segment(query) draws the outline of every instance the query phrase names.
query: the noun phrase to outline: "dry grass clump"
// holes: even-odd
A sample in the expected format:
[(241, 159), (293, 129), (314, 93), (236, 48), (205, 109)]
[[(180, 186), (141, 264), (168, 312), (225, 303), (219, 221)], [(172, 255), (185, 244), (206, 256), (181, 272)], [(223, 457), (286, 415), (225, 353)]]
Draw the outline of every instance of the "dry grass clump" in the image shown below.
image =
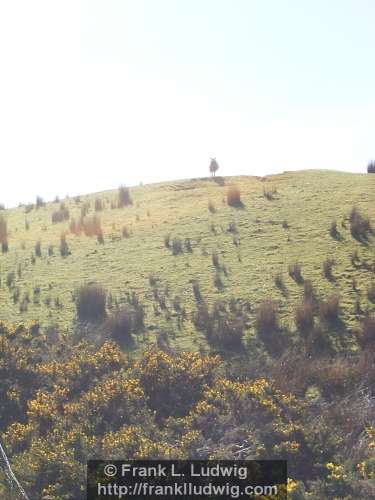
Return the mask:
[(350, 230), (353, 237), (354, 238), (360, 241), (367, 241), (369, 235), (372, 231), (371, 225), (369, 219), (363, 216), (355, 206), (354, 206), (351, 211), (349, 218), (350, 224)]
[(335, 263), (335, 261), (333, 258), (329, 257), (327, 257), (323, 263), (323, 273), (326, 278), (330, 281), (333, 281), (334, 278), (332, 272), (333, 267)]
[(294, 263), (290, 265), (289, 266), (288, 271), (290, 276), (295, 282), (299, 284), (303, 283), (304, 279), (303, 278), (300, 264), (297, 262)]
[(329, 326), (336, 326), (339, 320), (340, 304), (340, 300), (339, 295), (333, 294), (324, 301), (321, 301), (319, 305), (319, 313), (320, 321), (325, 324)]
[(118, 207), (121, 208), (125, 206), (133, 204), (133, 202), (130, 193), (129, 188), (128, 188), (124, 186), (120, 186), (118, 190)]
[(313, 329), (314, 325), (314, 314), (313, 305), (311, 301), (305, 301), (296, 307), (295, 314), (295, 323), (297, 328), (303, 335), (307, 335)]
[(52, 221), (52, 223), (57, 223), (62, 222), (69, 219), (70, 217), (69, 209), (66, 207), (64, 203), (61, 203), (59, 209), (54, 211), (53, 212), (51, 217)]
[(227, 191), (227, 203), (229, 206), (238, 207), (242, 206), (240, 189), (236, 186), (230, 186)]
[(5, 253), (8, 251), (8, 239), (7, 222), (5, 218), (1, 215), (0, 216), (0, 241), (2, 249), (2, 252)]
[(78, 291), (76, 299), (76, 305), (77, 315), (80, 320), (88, 321), (93, 320), (98, 320), (104, 318), (106, 315), (106, 291), (101, 285), (89, 284), (87, 285), (83, 285)]

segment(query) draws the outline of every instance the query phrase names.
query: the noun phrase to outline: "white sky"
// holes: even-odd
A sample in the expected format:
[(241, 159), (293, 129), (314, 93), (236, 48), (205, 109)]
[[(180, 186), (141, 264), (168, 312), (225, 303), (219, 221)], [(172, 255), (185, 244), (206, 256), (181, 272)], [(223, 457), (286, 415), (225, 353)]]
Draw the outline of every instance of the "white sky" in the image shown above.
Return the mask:
[(375, 71), (373, 61), (375, 50), (375, 2), (371, 0), (305, 0), (41, 0), (0, 0), (0, 165), (1, 171), (0, 200), (8, 206), (34, 200), (37, 193), (50, 200), (56, 195), (85, 193), (134, 184), (206, 175), (210, 156), (217, 156), (221, 175), (251, 174), (259, 175), (293, 169), (324, 168), (363, 172), (369, 159), (375, 156), (374, 126), (375, 106)]

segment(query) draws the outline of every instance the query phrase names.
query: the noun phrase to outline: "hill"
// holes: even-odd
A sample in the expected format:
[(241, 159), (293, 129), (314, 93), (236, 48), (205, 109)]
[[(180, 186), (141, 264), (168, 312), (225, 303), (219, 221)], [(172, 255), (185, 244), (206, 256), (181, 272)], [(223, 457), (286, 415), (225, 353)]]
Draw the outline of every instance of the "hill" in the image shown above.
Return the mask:
[[(289, 172), (262, 178), (248, 176), (211, 179), (196, 179), (135, 187), (131, 189), (132, 204), (118, 209), (118, 190), (109, 191), (37, 206), (20, 207), (3, 212), (7, 221), (9, 251), (0, 256), (1, 267), (0, 310), (1, 319), (11, 322), (38, 320), (43, 327), (55, 324), (68, 331), (76, 320), (75, 295), (80, 286), (88, 282), (95, 282), (103, 286), (109, 295), (107, 311), (126, 302), (133, 291), (144, 307), (146, 334), (138, 337), (138, 347), (154, 341), (154, 332), (162, 330), (179, 332), (170, 340), (175, 347), (193, 349), (206, 347), (205, 337), (198, 333), (191, 319), (197, 305), (193, 290), (193, 281), (198, 283), (202, 299), (211, 306), (216, 301), (233, 299), (248, 306), (250, 312), (245, 331), (245, 343), (254, 336), (255, 310), (262, 299), (272, 299), (276, 301), (282, 325), (294, 331), (294, 309), (301, 300), (304, 280), (310, 280), (319, 298), (325, 298), (334, 292), (340, 294), (343, 325), (347, 327), (339, 338), (331, 337), (336, 349), (357, 349), (355, 338), (348, 331), (358, 325), (358, 300), (362, 310), (374, 309), (366, 294), (373, 275), (374, 248), (371, 241), (360, 242), (351, 235), (349, 216), (354, 205), (367, 217), (372, 215), (374, 196), (375, 176), (322, 171)], [(97, 236), (73, 235), (69, 228), (73, 218), (77, 221), (83, 213), (99, 216), (104, 242), (99, 244)], [(226, 196), (230, 186), (238, 186), (241, 192), (241, 207), (228, 206)], [(60, 235), (65, 232), (70, 254), (64, 257), (60, 255)], [(323, 262), (333, 257), (332, 277), (328, 279), (323, 275)], [(53, 213), (60, 210), (61, 204), (68, 215), (65, 221), (52, 223)], [(289, 266), (300, 264), (302, 279), (297, 280), (289, 275)], [(337, 221), (337, 235), (333, 238), (329, 231), (333, 221)], [(40, 257), (35, 255), (38, 240), (40, 244)], [(353, 263), (354, 252), (358, 252), (358, 259)], [(182, 310), (185, 321), (179, 322)], [(169, 238), (171, 249), (165, 246)], [(174, 238), (176, 249), (171, 248)]]
[[(3, 211), (0, 215), (1, 271), (0, 304), (0, 438), (15, 473), (30, 498), (62, 500), (85, 498), (86, 464), (88, 457), (114, 459), (287, 459), (289, 479), (276, 497), (300, 500), (375, 498), (375, 285), (374, 224), (373, 211), (375, 176), (323, 171), (303, 171), (264, 177), (205, 178), (120, 189), (45, 204), (40, 198), (36, 204)], [(0, 464), (0, 497), (11, 498), (4, 459)]]

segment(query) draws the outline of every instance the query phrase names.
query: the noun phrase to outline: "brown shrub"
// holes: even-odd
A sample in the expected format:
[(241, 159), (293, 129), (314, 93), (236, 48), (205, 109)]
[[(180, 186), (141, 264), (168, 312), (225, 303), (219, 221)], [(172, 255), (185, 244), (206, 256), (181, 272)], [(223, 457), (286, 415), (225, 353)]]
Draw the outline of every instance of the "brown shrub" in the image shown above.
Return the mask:
[(290, 276), (295, 282), (299, 284), (303, 283), (303, 278), (300, 264), (297, 262), (294, 263), (290, 265), (289, 266), (288, 271)]
[(366, 241), (369, 235), (372, 231), (371, 225), (369, 219), (361, 215), (360, 211), (355, 207), (353, 207), (350, 214), (349, 218), (350, 224), (350, 230), (353, 237), (354, 238), (360, 241)]
[(93, 284), (81, 286), (77, 294), (76, 303), (77, 316), (81, 320), (98, 320), (104, 318), (106, 315), (106, 291), (102, 286)]
[(295, 314), (295, 321), (297, 329), (304, 335), (308, 334), (314, 326), (314, 315), (313, 306), (311, 301), (306, 301), (296, 307)]
[(125, 342), (130, 340), (133, 327), (133, 322), (132, 311), (128, 306), (124, 306), (123, 308), (117, 311), (108, 318), (105, 325), (106, 329), (113, 339), (119, 342)]
[(262, 334), (269, 332), (276, 331), (279, 329), (278, 318), (276, 308), (274, 302), (271, 300), (264, 300), (259, 305), (256, 317), (256, 328), (258, 332)]
[(227, 204), (234, 207), (238, 207), (242, 205), (241, 198), (240, 189), (236, 186), (231, 186), (228, 188), (227, 195)]
[(66, 242), (66, 237), (65, 233), (62, 233), (60, 237), (60, 255), (64, 257), (70, 255), (71, 252), (70, 252), (67, 241)]
[(84, 217), (84, 218), (79, 221), (83, 231), (86, 236), (98, 236), (102, 231), (100, 218), (95, 214), (93, 215)]
[(41, 242), (39, 239), (35, 244), (35, 256), (40, 257), (41, 257), (42, 253), (41, 255)]
[(0, 215), (0, 243), (7, 242), (8, 233), (7, 232), (7, 222), (3, 215)]
[(361, 329), (357, 334), (358, 341), (362, 348), (370, 347), (375, 345), (375, 316), (370, 316), (364, 319), (362, 324)]
[(70, 215), (69, 209), (66, 207), (64, 203), (61, 203), (61, 204), (58, 210), (56, 210), (52, 213), (51, 220), (52, 218), (52, 223), (57, 223), (62, 222), (69, 219)]
[(103, 200), (100, 198), (96, 198), (95, 201), (94, 207), (95, 211), (102, 211), (104, 207)]
[(124, 186), (120, 186), (118, 190), (118, 207), (121, 208), (125, 206), (133, 204), (130, 193), (128, 188)]
[(319, 315), (321, 322), (326, 324), (329, 326), (334, 326), (338, 323), (339, 319), (340, 302), (339, 295), (333, 294), (324, 301), (321, 301), (319, 305)]
[(323, 273), (326, 278), (331, 281), (333, 280), (333, 277), (332, 270), (335, 263), (334, 259), (330, 257), (327, 257), (323, 263)]

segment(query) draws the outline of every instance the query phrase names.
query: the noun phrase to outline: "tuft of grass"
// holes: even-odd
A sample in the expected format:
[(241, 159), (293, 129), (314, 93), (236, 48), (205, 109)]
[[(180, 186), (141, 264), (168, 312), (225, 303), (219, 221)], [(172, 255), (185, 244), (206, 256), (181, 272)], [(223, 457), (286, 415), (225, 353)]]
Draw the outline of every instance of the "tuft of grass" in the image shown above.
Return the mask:
[(234, 207), (238, 207), (242, 206), (240, 190), (238, 186), (230, 186), (227, 191), (227, 204), (230, 206)]
[(102, 286), (94, 284), (88, 284), (80, 287), (76, 296), (76, 310), (78, 319), (84, 321), (96, 321), (102, 319), (106, 316), (106, 291)]
[(129, 189), (125, 186), (120, 186), (118, 190), (118, 208), (121, 208), (125, 206), (132, 205), (133, 203), (130, 193)]

